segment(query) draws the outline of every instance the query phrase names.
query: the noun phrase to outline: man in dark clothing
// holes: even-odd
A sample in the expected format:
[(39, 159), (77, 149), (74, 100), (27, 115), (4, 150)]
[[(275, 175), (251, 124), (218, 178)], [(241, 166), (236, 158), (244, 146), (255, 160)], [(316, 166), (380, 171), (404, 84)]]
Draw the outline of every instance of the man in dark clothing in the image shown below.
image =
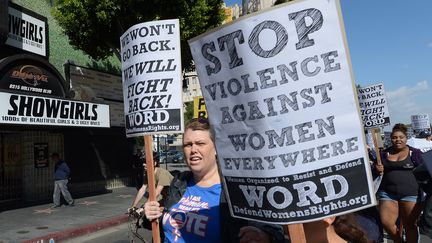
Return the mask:
[(54, 177), (55, 181), (54, 185), (53, 200), (54, 204), (52, 208), (60, 207), (61, 206), (60, 201), (60, 191), (68, 204), (68, 206), (74, 206), (74, 200), (68, 190), (67, 185), (69, 180), (70, 174), (70, 170), (68, 166), (65, 161), (61, 159), (58, 153), (53, 153), (51, 156), (52, 161), (55, 163), (54, 172)]

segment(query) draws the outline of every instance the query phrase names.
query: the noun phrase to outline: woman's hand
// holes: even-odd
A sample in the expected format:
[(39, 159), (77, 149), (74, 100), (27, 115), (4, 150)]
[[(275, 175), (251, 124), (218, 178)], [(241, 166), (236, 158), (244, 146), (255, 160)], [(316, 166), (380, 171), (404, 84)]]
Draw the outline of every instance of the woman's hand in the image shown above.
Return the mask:
[(159, 203), (156, 201), (147, 201), (144, 205), (144, 213), (146, 218), (150, 221), (154, 220), (160, 217), (162, 214), (160, 210)]
[(375, 168), (381, 175), (384, 171), (384, 167), (383, 164), (375, 164)]
[(271, 241), (270, 236), (265, 232), (258, 228), (251, 226), (245, 226), (240, 229), (239, 235), (240, 239), (240, 243), (270, 243)]

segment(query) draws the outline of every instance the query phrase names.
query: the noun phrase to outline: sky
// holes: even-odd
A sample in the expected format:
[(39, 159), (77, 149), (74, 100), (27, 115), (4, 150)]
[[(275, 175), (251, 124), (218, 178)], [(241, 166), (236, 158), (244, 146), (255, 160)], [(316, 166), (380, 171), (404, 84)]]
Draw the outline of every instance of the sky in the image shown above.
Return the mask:
[[(432, 20), (430, 13), (432, 9), (432, 0), (401, 1), (387, 0), (340, 0), (354, 76), (356, 84), (366, 86), (380, 83), (384, 84), (392, 126), (397, 123), (411, 124), (411, 115), (427, 114), (432, 120)], [(230, 6), (236, 3), (241, 5), (241, 0), (225, 0), (226, 5)], [(391, 130), (391, 126), (387, 126), (384, 130)]]

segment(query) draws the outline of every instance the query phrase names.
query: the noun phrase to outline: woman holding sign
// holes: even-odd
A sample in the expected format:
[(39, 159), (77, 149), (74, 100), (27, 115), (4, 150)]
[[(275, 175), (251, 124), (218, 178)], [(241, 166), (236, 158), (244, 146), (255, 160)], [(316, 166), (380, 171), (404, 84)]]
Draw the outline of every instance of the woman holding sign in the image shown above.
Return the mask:
[(419, 191), (419, 187), (412, 170), (418, 165), (423, 163), (420, 150), (411, 147), (407, 145), (407, 127), (402, 124), (396, 124), (393, 128), (391, 135), (392, 146), (385, 150), (381, 153), (382, 165), (376, 165), (376, 170), (381, 173), (384, 172), (383, 178), (377, 194), (380, 202), (379, 209), (382, 223), (384, 228), (391, 237), (396, 243), (403, 242), (400, 236), (396, 222), (399, 216), (406, 233), (406, 239), (408, 243), (413, 243), (418, 241), (418, 232), (416, 223), (420, 213)]
[(256, 223), (231, 217), (221, 183), (221, 179), (217, 164), (216, 150), (213, 142), (214, 138), (207, 119), (198, 118), (193, 120), (186, 126), (183, 138), (183, 145), (185, 158), (190, 171), (183, 172), (176, 176), (171, 184), (165, 203), (165, 209), (161, 213), (158, 202), (152, 201), (147, 202), (144, 206), (145, 216), (149, 221), (159, 219), (163, 230), (162, 239), (166, 242), (283, 242), (283, 235), (280, 227)]

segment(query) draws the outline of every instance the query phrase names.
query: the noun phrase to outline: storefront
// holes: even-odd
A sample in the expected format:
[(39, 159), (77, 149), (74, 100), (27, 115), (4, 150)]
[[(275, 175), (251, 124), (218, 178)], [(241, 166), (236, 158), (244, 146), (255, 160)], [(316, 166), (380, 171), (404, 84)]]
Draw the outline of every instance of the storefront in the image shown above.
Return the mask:
[(50, 153), (57, 152), (68, 162), (72, 172), (71, 193), (76, 194), (92, 193), (130, 184), (132, 172), (128, 161), (133, 151), (134, 141), (126, 138), (123, 127), (113, 125), (112, 106), (102, 100), (94, 100), (86, 101), (73, 99), (69, 83), (48, 60), (48, 40), (46, 18), (11, 3), (9, 7), (9, 21), (19, 21), (21, 25), (15, 28), (9, 27), (7, 34), (0, 32), (0, 36), (8, 36), (6, 40), (0, 43), (0, 196), (0, 203), (15, 200), (34, 201), (49, 200), (52, 195), (54, 166), (49, 158)]

